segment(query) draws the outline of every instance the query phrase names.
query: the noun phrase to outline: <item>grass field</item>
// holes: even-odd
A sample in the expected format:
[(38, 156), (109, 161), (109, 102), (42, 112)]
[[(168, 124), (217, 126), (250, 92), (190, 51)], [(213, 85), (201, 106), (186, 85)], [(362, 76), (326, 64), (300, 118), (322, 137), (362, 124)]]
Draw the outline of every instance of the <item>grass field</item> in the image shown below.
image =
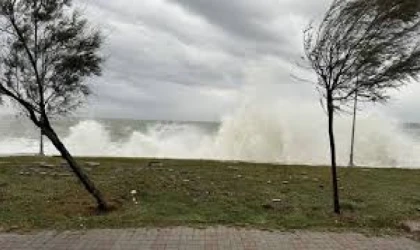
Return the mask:
[(409, 219), (420, 219), (420, 170), (344, 168), (339, 170), (340, 182), (340, 190), (343, 212), (342, 216), (334, 216), (332, 212), (330, 178), (330, 169), (326, 167), (286, 166), (225, 162), (186, 160), (162, 160), (150, 165), (151, 159), (113, 159), (107, 158), (79, 159), (85, 165), (87, 172), (110, 201), (116, 205), (116, 210), (107, 214), (96, 214), (91, 198), (81, 187), (75, 178), (62, 166), (59, 158), (12, 157), (14, 158), (0, 158), (0, 229), (5, 230), (112, 228), (127, 228), (149, 226), (202, 226), (217, 225), (240, 226), (269, 229), (313, 229), (338, 230), (355, 229), (370, 232), (399, 231), (401, 221)]

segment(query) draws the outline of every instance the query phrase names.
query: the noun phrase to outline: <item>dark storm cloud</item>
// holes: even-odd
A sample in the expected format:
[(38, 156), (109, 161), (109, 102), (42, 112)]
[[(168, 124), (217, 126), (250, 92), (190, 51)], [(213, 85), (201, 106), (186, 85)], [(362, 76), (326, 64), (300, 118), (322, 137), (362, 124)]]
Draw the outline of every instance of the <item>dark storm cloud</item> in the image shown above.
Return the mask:
[[(244, 86), (270, 83), (275, 84), (285, 84), (279, 92), (279, 98), (303, 100), (316, 99), (312, 86), (301, 84), (291, 84), (290, 74), (296, 69), (295, 63), (302, 54), (302, 31), (310, 21), (320, 17), (328, 5), (329, 0), (228, 0), (144, 0), (140, 1), (126, 0), (113, 1), (107, 0), (91, 0), (78, 2), (90, 20), (105, 31), (107, 38), (104, 50), (107, 59), (103, 77), (93, 80), (95, 96), (91, 99), (88, 114), (106, 117), (127, 117), (153, 119), (217, 120), (225, 113), (236, 106)], [(393, 111), (394, 113), (412, 116), (417, 103), (413, 95), (402, 94)]]
[[(297, 72), (295, 63), (302, 54), (302, 30), (313, 20), (319, 18), (326, 9), (331, 0), (143, 0), (139, 1), (129, 0), (78, 0), (77, 4), (85, 13), (87, 18), (95, 25), (102, 29), (107, 38), (103, 50), (107, 58), (102, 77), (91, 80), (94, 94), (82, 114), (90, 116), (136, 118), (145, 119), (216, 120), (240, 104), (244, 95), (248, 94), (248, 89), (270, 93), (280, 99), (298, 103), (310, 100), (319, 106), (313, 86), (293, 82), (290, 75)], [(412, 85), (395, 94), (392, 102), (383, 110), (406, 120), (420, 120), (419, 105), (420, 85)], [(282, 85), (276, 89), (270, 85)], [(6, 111), (2, 108), (0, 114)]]
[(239, 39), (246, 39), (265, 42), (270, 41), (281, 42), (286, 40), (277, 34), (266, 29), (266, 22), (272, 18), (270, 11), (265, 11), (261, 8), (258, 8), (258, 5), (255, 0), (253, 5), (250, 1), (232, 0), (228, 1), (222, 0), (215, 0), (211, 1), (205, 0), (171, 0), (186, 7), (186, 8), (203, 17), (211, 23), (220, 27), (228, 33), (238, 36)]
[(210, 23), (218, 27), (228, 34), (238, 43), (247, 44), (249, 49), (247, 52), (249, 56), (254, 50), (258, 53), (282, 56), (296, 56), (300, 51), (300, 43), (297, 44), (293, 38), (300, 35), (305, 26), (295, 27), (293, 21), (305, 19), (308, 23), (310, 19), (314, 19), (321, 15), (329, 1), (327, 0), (309, 1), (279, 0), (265, 0), (261, 1), (247, 0), (232, 0), (228, 1), (222, 0), (170, 0), (168, 1), (176, 3), (195, 14), (202, 17)]

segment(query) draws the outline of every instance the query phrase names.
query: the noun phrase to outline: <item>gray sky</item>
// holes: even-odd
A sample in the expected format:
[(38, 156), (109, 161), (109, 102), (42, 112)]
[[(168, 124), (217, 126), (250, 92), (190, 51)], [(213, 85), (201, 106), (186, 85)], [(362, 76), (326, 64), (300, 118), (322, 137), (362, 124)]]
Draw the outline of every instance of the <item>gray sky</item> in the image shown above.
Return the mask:
[[(293, 83), (289, 75), (296, 70), (295, 63), (302, 54), (302, 31), (311, 20), (320, 17), (328, 5), (329, 0), (140, 0), (80, 0), (79, 2), (89, 19), (104, 30), (107, 40), (104, 51), (108, 58), (105, 67), (103, 77), (92, 80), (94, 95), (82, 115), (88, 116), (151, 119), (201, 120), (217, 120), (237, 107), (247, 93), (247, 87), (252, 86), (256, 89), (263, 88), (280, 99), (288, 100), (292, 103), (309, 102), (319, 105), (312, 85)], [(393, 101), (386, 107), (379, 108), (386, 113), (406, 121), (420, 121), (420, 84), (412, 84), (394, 95)]]

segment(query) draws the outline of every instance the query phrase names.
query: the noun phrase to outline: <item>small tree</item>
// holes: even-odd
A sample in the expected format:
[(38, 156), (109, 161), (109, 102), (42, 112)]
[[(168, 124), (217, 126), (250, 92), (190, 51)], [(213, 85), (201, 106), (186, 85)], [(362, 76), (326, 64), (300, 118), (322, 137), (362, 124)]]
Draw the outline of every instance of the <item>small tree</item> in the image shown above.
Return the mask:
[(416, 0), (334, 0), (334, 1), (316, 30), (311, 25), (304, 33), (304, 50), (311, 67), (315, 71), (317, 78), (316, 86), (326, 107), (328, 118), (328, 130), (331, 159), (331, 163), (333, 190), (334, 212), (340, 214), (340, 208), (337, 175), (336, 152), (334, 133), (334, 118), (336, 113), (344, 109), (357, 93), (358, 101), (373, 102), (385, 102), (389, 97), (386, 92), (390, 89), (395, 89), (400, 87), (409, 80), (417, 77), (420, 70), (420, 46), (418, 38), (420, 37), (420, 27), (419, 8)]
[(9, 98), (21, 109), (52, 143), (66, 161), (74, 173), (86, 189), (95, 199), (100, 210), (106, 210), (108, 206), (102, 194), (84, 172), (63, 144), (51, 125), (49, 117), (53, 115), (61, 115), (72, 111), (79, 106), (90, 92), (84, 81), (89, 76), (100, 75), (102, 59), (99, 50), (102, 43), (102, 38), (100, 32), (89, 27), (87, 21), (76, 11), (72, 10), (71, 0), (1, 0), (0, 5), (0, 40), (1, 44), (0, 57), (0, 72), (2, 76), (0, 80), (0, 94)]

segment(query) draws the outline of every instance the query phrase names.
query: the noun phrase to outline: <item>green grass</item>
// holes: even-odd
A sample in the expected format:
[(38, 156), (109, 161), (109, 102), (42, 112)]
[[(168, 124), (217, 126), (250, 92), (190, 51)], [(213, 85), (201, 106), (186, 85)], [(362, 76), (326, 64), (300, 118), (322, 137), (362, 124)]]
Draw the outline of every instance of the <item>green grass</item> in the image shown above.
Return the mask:
[[(343, 168), (339, 170), (341, 199), (343, 212), (342, 216), (335, 216), (332, 212), (330, 177), (329, 167), (283, 166), (260, 164), (186, 160), (161, 160), (163, 166), (148, 167), (149, 159), (114, 159), (110, 158), (90, 159), (79, 159), (79, 162), (92, 161), (99, 162), (101, 166), (93, 167), (87, 172), (110, 201), (116, 205), (116, 210), (106, 214), (96, 214), (92, 199), (82, 188), (73, 176), (58, 176), (54, 174), (67, 172), (63, 167), (59, 167), (60, 158), (12, 157), (14, 158), (0, 158), (0, 228), (8, 230), (111, 228), (128, 228), (150, 226), (200, 226), (218, 225), (239, 226), (270, 229), (365, 230), (369, 232), (398, 231), (401, 221), (409, 219), (420, 219), (420, 170)], [(57, 165), (39, 168), (39, 162), (46, 162)], [(131, 190), (137, 190), (136, 199), (139, 204), (134, 204)], [(272, 203), (272, 199), (281, 199), (281, 202)]]

